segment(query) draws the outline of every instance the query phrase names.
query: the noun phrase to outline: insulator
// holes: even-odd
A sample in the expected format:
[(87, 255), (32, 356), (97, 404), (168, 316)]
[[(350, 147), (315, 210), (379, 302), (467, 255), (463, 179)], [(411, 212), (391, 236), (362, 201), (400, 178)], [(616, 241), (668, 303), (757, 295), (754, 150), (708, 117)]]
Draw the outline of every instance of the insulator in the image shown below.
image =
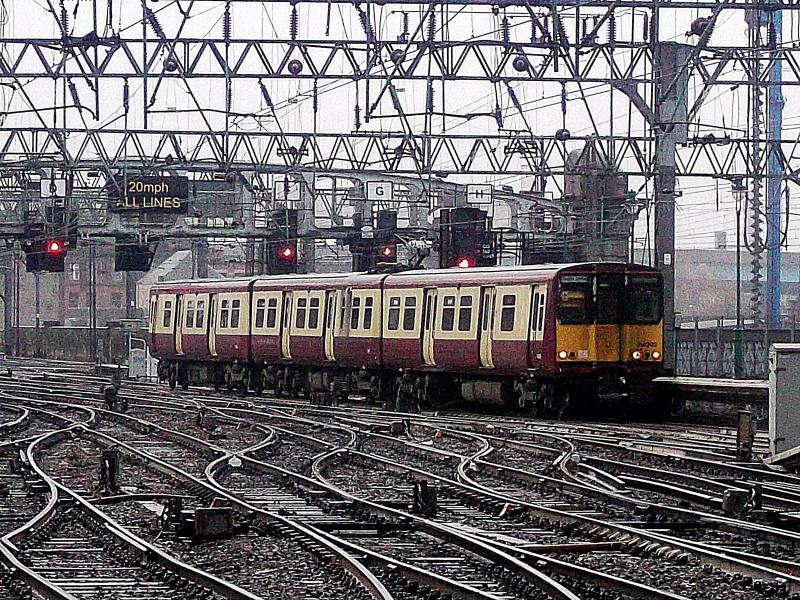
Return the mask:
[(427, 40), (429, 43), (433, 42), (435, 37), (436, 31), (436, 16), (435, 12), (431, 11), (428, 22)]
[(375, 38), (375, 34), (370, 22), (368, 16), (364, 10), (357, 6), (357, 9), (360, 22), (367, 38), (367, 42), (372, 42)]
[(504, 16), (501, 23), (501, 29), (502, 41), (504, 45), (508, 45), (510, 42), (510, 25), (508, 17)]
[(588, 33), (588, 18), (583, 17), (581, 20), (581, 37), (585, 42), (589, 42), (586, 40)]
[(60, 23), (62, 30), (62, 35), (67, 37), (69, 29), (69, 21), (68, 16), (64, 2), (64, 0), (60, 0)]
[(403, 12), (403, 19), (402, 32), (401, 36), (403, 41), (407, 40), (410, 32), (409, 25), (409, 16), (407, 12)]
[(507, 89), (510, 98), (515, 107), (520, 113), (524, 112), (522, 108), (521, 104), (513, 88), (508, 84)]
[(771, 17), (768, 26), (768, 47), (771, 49), (775, 49), (777, 46), (777, 33), (774, 21)]
[(292, 40), (296, 40), (298, 35), (299, 27), (299, 17), (296, 5), (293, 5), (290, 17), (290, 36)]
[(427, 85), (426, 104), (426, 108), (429, 113), (434, 113), (434, 92), (433, 81), (429, 80)]
[(270, 95), (266, 87), (260, 79), (259, 81), (259, 85), (261, 92), (262, 97), (267, 105), (270, 109), (274, 110), (274, 106)]
[(149, 8), (145, 8), (145, 15), (147, 20), (154, 32), (161, 40), (165, 40), (166, 38), (164, 31), (155, 13)]
[(501, 129), (503, 128), (503, 120), (502, 111), (499, 105), (500, 104), (496, 104), (494, 111), (494, 117), (496, 121), (498, 128)]
[(611, 12), (608, 19), (608, 41), (612, 44), (616, 43), (617, 35), (617, 27), (615, 13)]
[(123, 105), (124, 111), (127, 115), (130, 105), (130, 95), (129, 82), (126, 77), (124, 81), (123, 92)]
[(312, 108), (315, 115), (318, 111), (318, 89), (317, 80), (315, 79), (313, 83), (312, 96)]
[(232, 23), (230, 7), (230, 2), (226, 2), (225, 9), (223, 15), (223, 38), (228, 41), (231, 37), (232, 31)]
[(357, 102), (354, 108), (354, 125), (355, 131), (359, 131), (361, 126), (361, 121), (360, 117), (361, 115), (361, 111), (360, 107)]
[(74, 83), (70, 79), (67, 84), (73, 101), (74, 106), (78, 108), (78, 109), (82, 109), (82, 105), (80, 99), (77, 89)]
[(395, 111), (399, 114), (402, 114), (402, 107), (395, 87), (392, 83), (389, 87), (390, 94)]
[(531, 17), (531, 43), (535, 43), (539, 38), (539, 34), (541, 30), (541, 25), (538, 16), (534, 13)]
[(650, 31), (650, 26), (649, 15), (646, 13), (644, 13), (643, 24), (643, 31), (642, 33), (644, 41), (649, 41)]
[(564, 50), (569, 50), (569, 39), (561, 18), (554, 21), (556, 24), (558, 35), (558, 40), (560, 44)]
[(567, 94), (566, 85), (562, 82), (561, 89), (561, 106), (562, 114), (566, 116), (567, 110)]

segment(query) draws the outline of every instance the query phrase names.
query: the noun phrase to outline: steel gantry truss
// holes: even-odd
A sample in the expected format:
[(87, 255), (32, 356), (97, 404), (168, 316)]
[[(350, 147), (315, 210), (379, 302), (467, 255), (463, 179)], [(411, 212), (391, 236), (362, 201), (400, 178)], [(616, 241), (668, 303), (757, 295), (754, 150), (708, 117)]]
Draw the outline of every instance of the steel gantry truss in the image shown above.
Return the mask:
[[(14, 199), (37, 178), (68, 177), (85, 198), (119, 173), (179, 171), (195, 176), (239, 174), (269, 187), (273, 175), (301, 179), (313, 213), (318, 177), (360, 177), (366, 173), (415, 177), (431, 212), (433, 193), (444, 182), (511, 181), (559, 204), (570, 153), (589, 147), (610, 172), (628, 176), (641, 205), (655, 208), (655, 260), (671, 283), (673, 266), (675, 198), (680, 178), (703, 177), (743, 180), (757, 191), (765, 181), (784, 188), (798, 184), (800, 169), (799, 139), (781, 134), (778, 120), (747, 111), (751, 91), (792, 90), (800, 84), (800, 48), (782, 31), (792, 26), (800, 5), (788, 0), (453, 0), (430, 2), (305, 0), (301, 2), (249, 0), (90, 0), (0, 0), (0, 180)], [(730, 114), (719, 114), (718, 98), (739, 94), (746, 100)], [(754, 219), (766, 219), (766, 210), (754, 204)], [(758, 35), (743, 36), (746, 21)]]

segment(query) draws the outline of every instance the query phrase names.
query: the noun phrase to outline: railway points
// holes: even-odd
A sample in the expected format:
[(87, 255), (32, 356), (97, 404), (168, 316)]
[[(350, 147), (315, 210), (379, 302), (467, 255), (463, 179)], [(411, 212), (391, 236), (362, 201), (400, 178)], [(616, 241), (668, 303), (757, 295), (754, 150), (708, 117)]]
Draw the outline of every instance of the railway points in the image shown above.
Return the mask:
[(117, 598), (137, 598), (147, 594), (199, 598), (671, 598), (800, 598), (800, 476), (765, 466), (760, 459), (769, 452), (765, 433), (756, 433), (751, 461), (738, 458), (735, 430), (707, 425), (610, 423), (435, 411), (405, 414), (358, 402), (336, 407), (315, 405), (304, 399), (224, 392), (192, 385), (186, 392), (151, 383), (123, 381), (118, 393), (128, 401), (124, 411), (108, 410), (102, 389), (108, 378), (83, 365), (6, 359), (12, 374), (0, 379), (0, 425), (4, 471), (0, 476), (1, 586), (13, 597), (57, 598), (92, 597), (118, 580)]

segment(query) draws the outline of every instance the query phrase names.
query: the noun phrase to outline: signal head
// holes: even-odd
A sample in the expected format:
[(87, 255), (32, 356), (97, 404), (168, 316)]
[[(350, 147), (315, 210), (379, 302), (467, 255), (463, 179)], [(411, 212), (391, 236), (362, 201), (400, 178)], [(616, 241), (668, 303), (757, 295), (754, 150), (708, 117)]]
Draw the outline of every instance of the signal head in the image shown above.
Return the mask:
[(459, 268), (470, 268), (475, 266), (475, 261), (473, 257), (467, 256), (457, 258), (456, 265)]

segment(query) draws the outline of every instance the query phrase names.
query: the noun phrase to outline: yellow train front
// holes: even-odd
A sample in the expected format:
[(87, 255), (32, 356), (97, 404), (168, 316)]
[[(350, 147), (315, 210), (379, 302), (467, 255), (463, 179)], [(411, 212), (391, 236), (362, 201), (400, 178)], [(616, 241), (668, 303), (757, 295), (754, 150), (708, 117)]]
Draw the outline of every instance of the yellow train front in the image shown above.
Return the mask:
[(563, 272), (556, 278), (554, 368), (571, 405), (593, 397), (603, 399), (621, 399), (631, 404), (659, 408), (653, 396), (652, 379), (663, 373), (663, 285), (661, 275), (653, 269), (635, 265), (598, 265), (590, 272)]

